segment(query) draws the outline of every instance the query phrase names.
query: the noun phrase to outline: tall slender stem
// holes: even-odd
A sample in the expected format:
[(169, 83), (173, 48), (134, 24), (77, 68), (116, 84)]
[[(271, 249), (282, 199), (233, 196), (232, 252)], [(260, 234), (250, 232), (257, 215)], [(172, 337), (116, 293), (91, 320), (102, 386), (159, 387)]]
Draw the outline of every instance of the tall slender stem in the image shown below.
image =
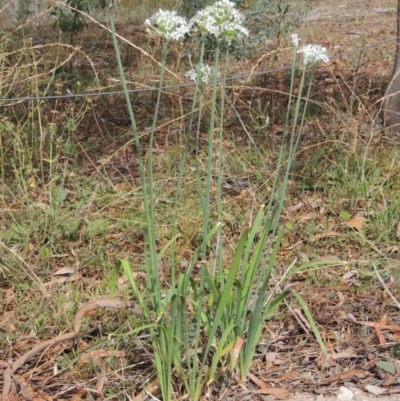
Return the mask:
[(208, 147), (207, 170), (206, 187), (204, 205), (203, 239), (202, 248), (202, 256), (203, 260), (206, 260), (207, 256), (206, 252), (207, 248), (207, 244), (206, 240), (209, 230), (210, 205), (211, 193), (212, 171), (213, 150), (215, 119), (216, 107), (217, 87), (218, 71), (219, 61), (220, 47), (218, 40), (216, 49), (215, 58), (214, 75), (212, 97), (211, 112), (208, 142), (209, 140)]

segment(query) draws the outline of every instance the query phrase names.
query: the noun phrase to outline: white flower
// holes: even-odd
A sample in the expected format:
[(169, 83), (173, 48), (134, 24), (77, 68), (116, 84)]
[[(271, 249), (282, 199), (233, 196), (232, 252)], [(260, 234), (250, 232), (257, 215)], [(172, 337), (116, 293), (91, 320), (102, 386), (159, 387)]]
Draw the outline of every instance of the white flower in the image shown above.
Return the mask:
[(191, 28), (190, 24), (187, 23), (186, 19), (178, 15), (176, 11), (165, 11), (161, 9), (148, 19), (145, 20), (145, 24), (155, 31), (158, 35), (163, 37), (169, 40), (180, 40), (184, 38), (185, 34), (189, 33)]
[(298, 34), (292, 34), (291, 37), (292, 45), (296, 50), (299, 46), (299, 39)]
[(192, 18), (191, 23), (199, 30), (201, 34), (210, 34), (216, 37), (222, 36), (226, 41), (230, 42), (235, 39), (248, 35), (248, 31), (242, 24), (244, 20), (244, 15), (235, 8), (235, 3), (228, 0), (220, 0), (211, 5), (206, 7), (205, 9), (201, 10)]
[[(206, 64), (203, 64), (200, 69), (199, 74), (199, 78), (202, 82), (207, 83), (212, 72), (212, 67)], [(186, 72), (185, 76), (189, 79), (193, 81), (197, 81), (197, 69), (192, 68), (192, 69)]]
[(329, 62), (329, 58), (328, 53), (326, 48), (319, 45), (308, 44), (308, 45), (303, 46), (302, 48), (297, 51), (297, 53), (302, 53), (303, 55), (303, 64), (306, 65), (310, 63), (314, 63), (323, 62), (327, 63)]

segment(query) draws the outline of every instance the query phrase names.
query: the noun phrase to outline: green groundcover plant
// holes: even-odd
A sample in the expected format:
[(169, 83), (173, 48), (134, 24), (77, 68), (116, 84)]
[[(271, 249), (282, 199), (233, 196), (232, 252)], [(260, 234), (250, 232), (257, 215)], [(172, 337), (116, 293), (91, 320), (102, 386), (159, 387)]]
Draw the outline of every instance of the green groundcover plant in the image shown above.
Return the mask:
[[(319, 332), (302, 297), (294, 291), (278, 290), (283, 281), (300, 270), (312, 267), (313, 263), (297, 266), (294, 262), (272, 291), (270, 287), (283, 230), (280, 223), (290, 173), (302, 130), (315, 67), (318, 63), (329, 61), (326, 49), (317, 45), (307, 45), (300, 48), (297, 35), (292, 35), (293, 55), (291, 82), (283, 140), (279, 154), (269, 203), (262, 206), (237, 243), (232, 261), (227, 265), (223, 246), (222, 161), (224, 151), (222, 143), (225, 102), (225, 85), (229, 60), (229, 50), (221, 56), (221, 49), (229, 49), (229, 44), (248, 35), (244, 15), (237, 10), (235, 3), (228, 0), (220, 0), (200, 10), (188, 21), (174, 11), (161, 10), (145, 21), (148, 31), (164, 39), (158, 93), (146, 159), (142, 154), (141, 144), (122, 66), (112, 13), (110, 21), (118, 64), (133, 131), (140, 169), (147, 229), (147, 249), (145, 262), (146, 278), (146, 293), (140, 292), (129, 262), (122, 259), (116, 266), (112, 281), (112, 293), (116, 290), (117, 278), (121, 271), (126, 275), (136, 299), (142, 310), (146, 323), (131, 332), (148, 331), (163, 400), (174, 399), (173, 385), (178, 377), (190, 400), (198, 400), (208, 386), (216, 380), (217, 372), (234, 373), (245, 383), (265, 322), (291, 293), (300, 304), (310, 323), (317, 341), (325, 352)], [(201, 44), (199, 64), (185, 75), (195, 82), (186, 146), (179, 166), (170, 241), (161, 251), (157, 251), (156, 208), (154, 197), (152, 149), (158, 118), (169, 45), (171, 41), (181, 41), (188, 35), (199, 35)], [(212, 85), (211, 110), (205, 177), (200, 169), (199, 156), (199, 128), (196, 133), (197, 187), (202, 213), (202, 240), (187, 267), (182, 271), (175, 267), (181, 265), (175, 250), (175, 243), (179, 235), (175, 231), (181, 185), (189, 152), (189, 140), (196, 122), (200, 122), (204, 109), (204, 90), (206, 85)], [(217, 41), (213, 67), (203, 63), (205, 43), (211, 35)], [(297, 54), (301, 54), (303, 65), (302, 74), (297, 94), (294, 96), (294, 77)], [(169, 255), (170, 279), (167, 283), (160, 280), (159, 262)], [(308, 87), (304, 87), (306, 74), (311, 74)], [(217, 191), (212, 193), (212, 182), (217, 179)], [(194, 279), (194, 268), (198, 273), (199, 279)]]
[(85, 28), (86, 24), (85, 16), (91, 12), (97, 4), (103, 9), (105, 8), (107, 3), (106, 0), (66, 0), (65, 5), (59, 5), (51, 8), (50, 16), (54, 19), (53, 26), (59, 28), (62, 32), (66, 32), (70, 33), (70, 41), (72, 45), (74, 33), (75, 34)]

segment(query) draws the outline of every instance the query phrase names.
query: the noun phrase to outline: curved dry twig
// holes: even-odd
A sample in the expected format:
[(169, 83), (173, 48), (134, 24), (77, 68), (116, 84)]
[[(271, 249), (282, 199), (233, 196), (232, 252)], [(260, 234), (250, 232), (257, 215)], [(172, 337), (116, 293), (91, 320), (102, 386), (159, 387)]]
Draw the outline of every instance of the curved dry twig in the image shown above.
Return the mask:
[(10, 392), (13, 374), (24, 364), (40, 353), (51, 347), (63, 342), (76, 340), (79, 336), (82, 324), (83, 317), (89, 312), (101, 308), (129, 309), (134, 311), (141, 316), (141, 312), (134, 302), (115, 299), (97, 299), (89, 302), (82, 306), (75, 315), (74, 322), (74, 331), (61, 335), (49, 340), (39, 343), (12, 363), (4, 372), (3, 377), (3, 388), (2, 395), (6, 397), (8, 396)]

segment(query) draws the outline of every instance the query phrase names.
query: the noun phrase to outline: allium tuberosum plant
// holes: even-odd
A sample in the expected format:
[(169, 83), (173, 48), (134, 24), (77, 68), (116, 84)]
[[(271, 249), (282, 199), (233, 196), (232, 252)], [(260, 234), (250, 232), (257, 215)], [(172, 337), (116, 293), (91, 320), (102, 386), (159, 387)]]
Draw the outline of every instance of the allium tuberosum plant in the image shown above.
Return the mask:
[[(311, 66), (311, 78), (316, 64), (329, 61), (326, 49), (315, 45), (308, 45), (298, 49), (298, 36), (292, 36), (293, 56), (291, 83), (283, 141), (279, 154), (269, 203), (262, 206), (236, 245), (233, 259), (227, 266), (224, 249), (223, 232), (222, 173), (225, 91), (226, 74), (229, 54), (220, 55), (220, 44), (225, 41), (229, 43), (248, 34), (244, 15), (237, 10), (235, 4), (228, 0), (221, 0), (201, 10), (188, 22), (176, 13), (160, 10), (146, 21), (149, 31), (164, 39), (157, 101), (155, 107), (147, 161), (143, 158), (140, 141), (121, 63), (112, 16), (111, 21), (115, 48), (139, 160), (146, 217), (148, 253), (145, 264), (147, 289), (145, 294), (140, 293), (127, 260), (120, 261), (114, 273), (113, 288), (120, 268), (128, 278), (135, 296), (149, 324), (141, 329), (150, 331), (152, 351), (163, 400), (174, 399), (174, 384), (179, 377), (189, 400), (199, 400), (205, 390), (216, 378), (217, 370), (234, 373), (245, 383), (265, 322), (291, 292), (300, 303), (322, 348), (324, 347), (316, 326), (300, 294), (285, 289), (278, 294), (269, 288), (283, 231), (280, 225), (289, 176), (303, 126), (312, 80), (304, 94), (305, 77)], [(175, 213), (179, 204), (180, 189), (197, 109), (198, 127), (202, 117), (204, 87), (212, 80), (211, 116), (209, 123), (205, 180), (197, 163), (197, 186), (202, 213), (202, 241), (184, 271), (177, 271), (181, 261), (175, 251), (176, 232), (174, 228), (169, 243), (158, 253), (156, 247), (157, 234), (155, 224), (156, 207), (153, 194), (152, 151), (155, 127), (157, 123), (169, 41), (182, 40), (188, 34), (201, 35), (202, 43), (198, 65), (186, 74), (195, 84), (186, 147), (180, 162), (175, 199)], [(204, 41), (210, 34), (216, 38), (215, 65), (211, 67), (203, 63)], [(158, 264), (168, 251), (170, 255), (171, 271), (171, 282), (161, 282)], [(298, 90), (294, 96), (294, 75), (297, 53), (302, 54), (304, 67)], [(286, 278), (311, 264), (296, 267), (294, 262), (286, 274)], [(217, 191), (212, 193), (213, 171), (217, 169)], [(196, 141), (196, 156), (201, 145)], [(193, 279), (195, 267), (199, 280)], [(294, 110), (290, 110), (293, 98), (295, 102)], [(172, 220), (173, 228), (176, 222), (176, 215)], [(214, 149), (216, 141), (220, 147)], [(215, 133), (219, 140), (215, 141)]]

